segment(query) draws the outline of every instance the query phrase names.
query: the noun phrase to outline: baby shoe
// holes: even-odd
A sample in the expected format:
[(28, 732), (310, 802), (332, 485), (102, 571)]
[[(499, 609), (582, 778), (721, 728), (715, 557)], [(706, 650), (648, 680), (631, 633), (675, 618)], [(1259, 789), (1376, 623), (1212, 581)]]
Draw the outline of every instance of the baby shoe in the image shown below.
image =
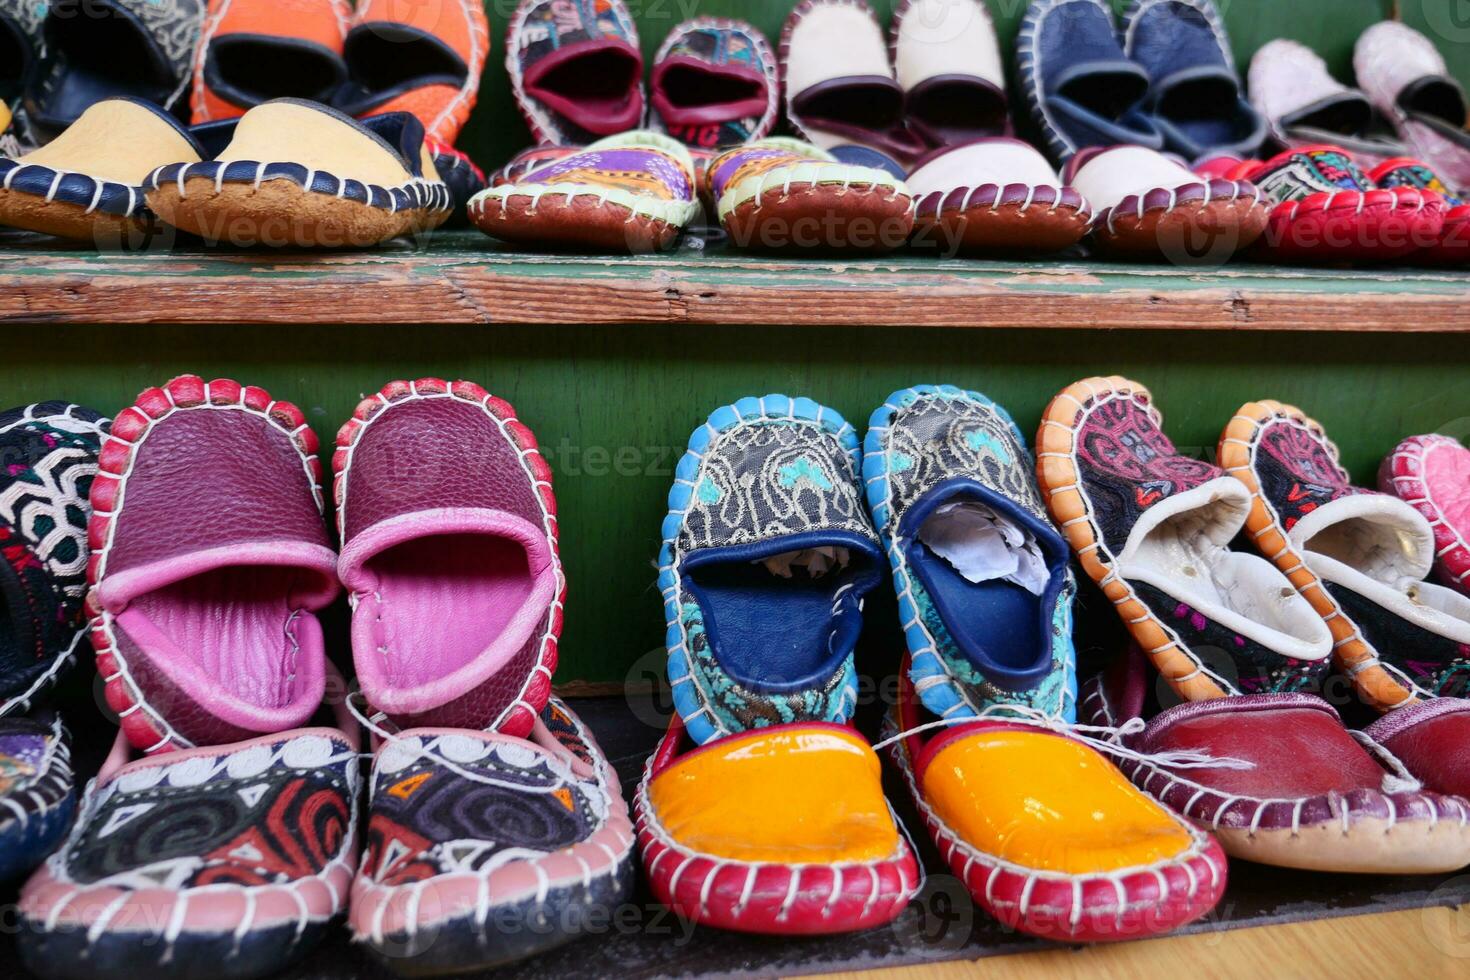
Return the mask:
[(23, 84), (39, 53), (41, 26), (47, 7), (45, 0), (0, 0), (0, 105), (7, 106), (21, 94)]
[(705, 179), (706, 196), (716, 204), (719, 221), (737, 247), (767, 251), (815, 250), (824, 251), (887, 252), (907, 242), (913, 227), (913, 198), (905, 183), (886, 170), (842, 163), (830, 153), (795, 140), (775, 137), (724, 152), (709, 163)]
[(889, 41), (897, 80), (904, 93), (904, 114), (907, 127), (930, 147), (954, 146), (988, 138), (1008, 136), (1013, 132), (1006, 93), (1004, 67), (993, 22), (982, 0), (901, 0), (894, 12)]
[(1412, 255), (1416, 264), (1453, 266), (1470, 264), (1470, 201), (1453, 191), (1428, 167), (1418, 161), (1406, 158), (1389, 159), (1368, 174), (1376, 186), (1383, 189), (1410, 188), (1439, 195), (1444, 201), (1444, 218), (1438, 239)]
[(1364, 734), (1399, 759), (1418, 781), (1430, 792), (1470, 799), (1470, 753), (1464, 752), (1464, 746), (1470, 743), (1470, 701), (1459, 698), (1437, 698), (1412, 703), (1388, 713), (1365, 729)]
[(238, 117), (250, 109), (276, 98), (288, 97), (328, 103), (348, 77), (342, 55), (344, 41), (353, 10), (347, 0), (210, 0), (193, 65), (191, 106), (194, 125)]
[(342, 48), (351, 81), (338, 95), (334, 104), (356, 118), (390, 112), (409, 112), (423, 124), (428, 140), (453, 146), (476, 103), (490, 46), (488, 21), (482, 0), (452, 0), (428, 5), (420, 0), (360, 0)]
[[(338, 529), (343, 543), (338, 572), (353, 607), (352, 641), (358, 681), (367, 702), (399, 728), (442, 727), (496, 731), (519, 738), (528, 737), (549, 696), (561, 629), (565, 584), (558, 552), (556, 511), (549, 470), (530, 431), (517, 420), (513, 407), (471, 382), (394, 381), (363, 402), (339, 432), (333, 462)], [(433, 472), (432, 493), (422, 481), (426, 471)]]
[(675, 27), (657, 52), (652, 73), (650, 128), (666, 133), (687, 144), (711, 150), (750, 142), (770, 135), (779, 115), (778, 62), (766, 38), (758, 29), (742, 21), (700, 17)]
[(543, 144), (521, 151), (507, 163), (489, 176), (488, 186), (493, 188), (518, 182), (528, 174), (581, 152), (586, 147), (576, 146)]
[(1284, 574), (1263, 558), (1229, 549), (1252, 511), (1252, 493), (1218, 467), (1179, 454), (1162, 430), (1162, 419), (1146, 387), (1120, 377), (1085, 379), (1067, 387), (1047, 407), (1037, 439), (1039, 485), (1051, 514), (1075, 550), (1082, 567), (1113, 603), (1131, 634), (1182, 699), (1194, 701), (1233, 695), (1316, 689), (1328, 669), (1333, 635)]
[(1278, 150), (1292, 150), (1327, 144), (1339, 146), (1367, 168), (1405, 154), (1403, 145), (1393, 137), (1387, 123), (1362, 91), (1349, 88), (1333, 78), (1321, 56), (1294, 40), (1278, 39), (1263, 45), (1253, 57), (1249, 71), (1249, 89), (1252, 103), (1268, 123), (1271, 138)]
[(1419, 698), (1470, 694), (1470, 597), (1428, 581), (1438, 550), (1434, 529), (1417, 508), (1395, 497), (1354, 487), (1323, 427), (1296, 407), (1269, 400), (1242, 405), (1223, 431), (1219, 446), (1220, 464), (1249, 491), (1250, 509), (1246, 525), (1254, 545), (1286, 575), (1331, 629), (1337, 666), (1368, 703), (1385, 711)]
[(149, 103), (119, 97), (98, 102), (57, 138), (46, 145), (15, 158), (0, 156), (0, 224), (105, 246), (121, 244), (147, 233), (151, 224), (142, 184), (161, 166), (182, 161), (197, 162), (206, 151), (172, 116)]
[(172, 0), (166, 4), (153, 0), (50, 0), (42, 26), (43, 56), (25, 84), (24, 106), (27, 123), (37, 142), (52, 139), (77, 121), (88, 108), (105, 99), (124, 97), (155, 104), (165, 112), (186, 115), (192, 64), (204, 20), (206, 0)]
[(1383, 461), (1379, 471), (1378, 486), (1383, 493), (1395, 495), (1415, 509), (1429, 522), (1435, 536), (1435, 569), (1441, 581), (1447, 586), (1470, 596), (1470, 543), (1470, 452), (1458, 440), (1447, 436), (1432, 434), (1407, 438)]
[(887, 731), (891, 755), (940, 854), (980, 907), (1008, 929), (1067, 943), (1139, 939), (1170, 931), (1202, 917), (1217, 904), (1226, 889), (1227, 863), (1219, 844), (1209, 835), (1134, 787), (1101, 753), (1070, 735), (1068, 726), (1003, 713), (944, 728), (932, 737), (921, 736), (926, 724), (907, 663), (900, 676), (899, 699)]
[(273, 735), (306, 724), (323, 700), (328, 667), (317, 613), (337, 596), (336, 559), (324, 528), (317, 441), (299, 409), (256, 387), (184, 376), (146, 391), (113, 421), (92, 487), (87, 611), (106, 698), (133, 747), (149, 754)]
[[(1107, 672), (1083, 685), (1081, 711), (1089, 724), (1113, 729), (1131, 719), (1148, 718), (1136, 733), (1114, 736), (1120, 745), (1135, 755), (1119, 757), (1119, 766), (1135, 784), (1198, 826), (1212, 831), (1231, 857), (1282, 867), (1319, 871), (1377, 874), (1447, 873), (1470, 861), (1470, 804), (1456, 796), (1427, 791), (1397, 756), (1369, 733), (1346, 730), (1335, 709), (1320, 697), (1302, 693), (1277, 693), (1216, 698), (1159, 709), (1143, 654), (1136, 647)], [(1458, 763), (1444, 758), (1439, 772), (1449, 775)]]
[(391, 113), (358, 121), (326, 106), (294, 99), (276, 99), (249, 110), (242, 118), (215, 125), (210, 138), (224, 146), (208, 160), (159, 166), (144, 183), (148, 206), (166, 223), (212, 242), (225, 242), (244, 247), (368, 247), (399, 236), (427, 232), (446, 221), (452, 208), (449, 192), (435, 170), (419, 121), (407, 113)]
[(1078, 243), (1090, 230), (1092, 219), (1091, 207), (1078, 191), (1064, 184), (1043, 155), (1017, 139), (998, 137), (938, 149), (920, 160), (906, 181), (916, 201), (913, 246), (973, 252), (1038, 253), (1061, 251)]
[(18, 947), (28, 970), (49, 980), (119, 980), (146, 975), (164, 980), (188, 980), (209, 971), (237, 980), (275, 975), (308, 954), (343, 911), (358, 855), (359, 739), (349, 717), (344, 728), (310, 728), (131, 761), (124, 735), (83, 796), (76, 821), (64, 843), (26, 883), (19, 900)]
[(721, 408), (690, 436), (688, 451), (676, 469), (659, 559), (659, 587), (664, 599), (670, 676), (676, 709), (696, 745), (745, 730), (801, 720), (845, 723), (857, 705), (857, 678), (852, 655), (862, 627), (862, 598), (879, 583), (882, 556), (860, 496), (858, 435), (839, 413), (808, 399), (769, 395)]
[(1470, 119), (1470, 103), (1461, 84), (1449, 75), (1444, 58), (1429, 38), (1400, 21), (1384, 21), (1368, 29), (1358, 40), (1353, 57), (1358, 84), (1393, 124), (1410, 155), (1426, 163), (1458, 192), (1470, 188), (1470, 133), (1465, 132)]
[(1267, 122), (1244, 97), (1229, 38), (1214, 0), (1133, 0), (1124, 18), (1122, 29), (1125, 54), (1148, 71), (1151, 83), (1145, 111), (1163, 135), (1166, 149), (1192, 162), (1213, 155), (1255, 156), (1267, 135)]
[(34, 718), (0, 718), (0, 814), (0, 882), (7, 882), (31, 869), (56, 848), (71, 823), (76, 803), (68, 733), (58, 717), (45, 716)]
[(643, 61), (636, 24), (623, 0), (569, 3), (564, 0), (521, 0), (507, 28), (506, 57), (514, 98), (537, 143), (584, 144), (639, 128), (644, 119), (646, 100), (642, 79)]
[(1104, 254), (1148, 258), (1163, 257), (1180, 264), (1221, 263), (1254, 244), (1265, 231), (1270, 213), (1260, 190), (1248, 181), (1196, 174), (1173, 158), (1140, 146), (1087, 149), (1073, 156), (1063, 172), (1063, 183), (1074, 187), (1095, 209), (1092, 240)]
[(0, 457), (6, 462), (0, 477), (0, 593), (8, 612), (0, 646), (0, 718), (25, 713), (73, 662), (87, 631), (83, 608), (88, 560), (89, 495), (108, 421), (92, 410), (61, 402), (48, 402), (0, 412)]
[(536, 247), (570, 247), (597, 251), (641, 253), (665, 249), (674, 244), (685, 226), (696, 218), (701, 207), (696, 199), (694, 162), (686, 146), (672, 138), (649, 130), (612, 137), (556, 159), (536, 156), (537, 168), (478, 193), (468, 204), (469, 219), (488, 235), (509, 242)]
[(1319, 145), (1286, 152), (1266, 162), (1247, 161), (1229, 173), (1233, 179), (1252, 182), (1261, 191), (1271, 209), (1265, 234), (1258, 240), (1257, 253), (1277, 261), (1300, 262), (1387, 261), (1402, 259), (1440, 242), (1447, 203), (1436, 193), (1410, 186), (1379, 188), (1341, 148)]
[(1027, 101), (1053, 158), (1060, 166), (1081, 149), (1096, 146), (1108, 147), (1123, 144), (1163, 149), (1165, 138), (1145, 109), (1151, 79), (1147, 71), (1126, 56), (1119, 42), (1112, 9), (1106, 0), (1033, 0), (1024, 18), (1016, 44), (1019, 77)]
[(634, 832), (616, 775), (587, 728), (561, 700), (552, 697), (536, 718), (528, 739), (491, 731), (422, 729), (388, 737), (375, 755), (371, 780), (371, 806), (362, 868), (352, 886), (350, 926), (354, 936), (378, 961), (406, 977), (489, 969), (535, 956), (606, 924), (597, 917), (626, 903), (632, 893)]
[(797, 135), (825, 150), (843, 143), (871, 147), (906, 163), (922, 155), (927, 147), (906, 127), (904, 90), (896, 78), (881, 27), (867, 0), (801, 0), (784, 24), (779, 51), (786, 115)]
[(1075, 654), (1072, 643), (1072, 602), (1076, 591), (1066, 542), (1052, 525), (1036, 487), (1034, 462), (1025, 440), (1008, 413), (983, 395), (949, 386), (924, 385), (895, 392), (872, 415), (864, 445), (863, 478), (868, 503), (891, 566), (908, 648), (913, 687), (931, 713), (947, 719), (977, 716), (990, 706), (1016, 704), (1068, 722), (1076, 720)]

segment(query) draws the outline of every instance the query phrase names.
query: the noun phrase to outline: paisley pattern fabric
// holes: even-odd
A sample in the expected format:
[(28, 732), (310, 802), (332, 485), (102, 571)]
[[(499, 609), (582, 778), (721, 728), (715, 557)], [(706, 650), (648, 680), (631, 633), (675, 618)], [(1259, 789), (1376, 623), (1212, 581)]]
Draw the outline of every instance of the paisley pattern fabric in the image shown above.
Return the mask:
[(14, 624), (0, 644), (0, 716), (25, 710), (41, 686), (54, 679), (79, 640), (84, 627), (83, 603), (88, 555), (89, 494), (107, 421), (94, 411), (54, 401), (0, 412), (0, 560), (8, 574), (0, 574), (0, 593), (9, 592), (10, 607), (31, 610), (28, 622)]
[(316, 733), (243, 744), (215, 754), (195, 752), (164, 765), (151, 760), (132, 764), (89, 794), (66, 846), (49, 860), (57, 880), (130, 889), (181, 889), (226, 884), (253, 886), (286, 883), (319, 874), (353, 849), (358, 773), (357, 753), (342, 739)]
[[(361, 873), (375, 882), (393, 887), (457, 872), (487, 873), (507, 863), (559, 852), (591, 837), (608, 818), (611, 802), (596, 778), (580, 778), (561, 760), (528, 742), (467, 731), (455, 734), (402, 736), (381, 751), (373, 771), (367, 848)], [(553, 701), (541, 714), (552, 734), (579, 758), (590, 763), (593, 757), (580, 729)]]

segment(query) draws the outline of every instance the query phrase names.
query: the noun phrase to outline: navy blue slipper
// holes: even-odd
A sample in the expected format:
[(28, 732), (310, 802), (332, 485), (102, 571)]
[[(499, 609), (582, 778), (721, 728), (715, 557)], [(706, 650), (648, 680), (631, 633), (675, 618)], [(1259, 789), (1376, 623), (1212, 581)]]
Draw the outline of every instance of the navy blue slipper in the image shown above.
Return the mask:
[(1143, 67), (1153, 80), (1145, 110), (1164, 137), (1166, 148), (1191, 162), (1220, 155), (1248, 159), (1255, 157), (1267, 135), (1267, 122), (1244, 97), (1228, 36), (1214, 0), (1134, 0), (1123, 20), (1124, 53)]
[(1035, 0), (1027, 11), (1017, 42), (1018, 73), (1029, 105), (1053, 158), (1060, 164), (1085, 147), (1133, 144), (1162, 150), (1163, 136), (1143, 110), (1150, 83), (1149, 73), (1127, 57), (1119, 43), (1111, 7), (1103, 0)]

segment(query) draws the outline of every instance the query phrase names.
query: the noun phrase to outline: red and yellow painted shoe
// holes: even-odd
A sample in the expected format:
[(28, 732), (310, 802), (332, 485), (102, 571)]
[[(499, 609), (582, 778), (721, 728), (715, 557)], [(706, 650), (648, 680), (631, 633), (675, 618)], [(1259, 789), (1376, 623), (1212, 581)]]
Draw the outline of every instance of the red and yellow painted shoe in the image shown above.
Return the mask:
[[(949, 728), (929, 740), (912, 733), (894, 743), (890, 751), (941, 854), (982, 908), (1008, 927), (1064, 943), (1138, 939), (1164, 933), (1198, 919), (1215, 906), (1224, 892), (1228, 868), (1224, 852), (1215, 840), (1134, 787), (1100, 752), (1048, 727), (1008, 720), (982, 720)], [(906, 664), (900, 671), (899, 726), (908, 733), (924, 722)]]
[(649, 763), (635, 801), (636, 826), (647, 876), (656, 897), (679, 915), (704, 925), (746, 932), (789, 935), (842, 933), (881, 926), (897, 918), (920, 886), (917, 862), (883, 795), (880, 760), (867, 742), (850, 727), (828, 723), (802, 722), (752, 730), (693, 747), (678, 715)]

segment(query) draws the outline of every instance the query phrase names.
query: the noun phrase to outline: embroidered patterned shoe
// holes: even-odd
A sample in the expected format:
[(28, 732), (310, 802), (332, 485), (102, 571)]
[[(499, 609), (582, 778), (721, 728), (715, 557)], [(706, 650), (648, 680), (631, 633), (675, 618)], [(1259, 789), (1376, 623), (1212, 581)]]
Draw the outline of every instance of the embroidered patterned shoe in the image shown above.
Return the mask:
[(1296, 407), (1265, 399), (1243, 405), (1223, 430), (1219, 447), (1220, 464), (1247, 489), (1251, 502), (1246, 526), (1260, 553), (1269, 556), (1331, 628), (1337, 669), (1352, 680), (1363, 699), (1381, 710), (1400, 707), (1416, 699), (1470, 694), (1470, 597), (1428, 581), (1438, 550), (1434, 531), (1426, 517), (1403, 499), (1354, 487), (1323, 427)]
[(353, 885), (350, 923), (355, 939), (396, 972), (410, 976), (458, 973), (512, 963), (552, 949), (605, 922), (606, 914), (626, 902), (632, 890), (634, 833), (615, 773), (581, 721), (564, 703), (553, 697), (537, 718), (529, 740), (488, 732), (430, 729), (394, 735), (381, 746), (374, 761), (367, 846), (361, 871)]
[(0, 595), (8, 612), (0, 639), (0, 718), (25, 713), (73, 662), (87, 632), (83, 610), (89, 552), (87, 528), (91, 515), (89, 497), (108, 420), (92, 410), (61, 402), (48, 402), (0, 412), (0, 455), (6, 463), (0, 475)]
[(1452, 191), (1429, 167), (1412, 159), (1399, 158), (1386, 161), (1368, 175), (1378, 187), (1386, 189), (1411, 188), (1423, 192), (1437, 194), (1443, 198), (1445, 208), (1443, 225), (1437, 240), (1413, 255), (1415, 263), (1429, 265), (1462, 266), (1470, 264), (1470, 203), (1463, 196)]
[(516, 419), (514, 408), (471, 382), (424, 379), (392, 382), (361, 404), (339, 432), (333, 462), (338, 527), (343, 544), (338, 570), (353, 607), (352, 644), (358, 681), (369, 705), (401, 729), (437, 727), (496, 731), (519, 738), (529, 736), (548, 698), (562, 624), (565, 583), (558, 551), (556, 508), (549, 469), (530, 430)]
[[(1116, 737), (1133, 755), (1119, 758), (1119, 765), (1135, 784), (1196, 825), (1212, 830), (1231, 857), (1282, 867), (1321, 871), (1379, 874), (1445, 873), (1470, 864), (1470, 805), (1458, 797), (1429, 791), (1394, 752), (1376, 740), (1375, 730), (1354, 733), (1345, 728), (1335, 709), (1319, 697), (1302, 693), (1277, 693), (1219, 698), (1160, 710), (1143, 654), (1135, 647), (1107, 672), (1082, 686), (1082, 713), (1088, 724), (1114, 728), (1132, 719), (1147, 718), (1141, 732)], [(1456, 752), (1445, 753), (1447, 729), (1436, 731), (1420, 728), (1429, 743), (1415, 751), (1406, 738), (1395, 745), (1411, 750), (1410, 758), (1441, 779), (1455, 780)], [(1399, 711), (1375, 725), (1392, 724)], [(1386, 740), (1396, 733), (1379, 730)]]
[(675, 27), (657, 53), (652, 74), (650, 126), (690, 145), (712, 150), (766, 138), (774, 127), (779, 114), (778, 63), (767, 39), (758, 29), (742, 21), (700, 17)]
[(40, 977), (73, 980), (146, 976), (177, 980), (198, 976), (205, 963), (219, 976), (242, 980), (273, 975), (306, 955), (343, 910), (357, 860), (359, 745), (356, 735), (319, 727), (128, 762), (124, 737), (84, 796), (77, 820), (64, 844), (29, 880), (21, 893), (18, 945), (27, 968)]
[(537, 143), (584, 144), (639, 128), (643, 121), (647, 102), (642, 82), (643, 61), (636, 24), (623, 0), (521, 0), (507, 28), (506, 61), (515, 100)]
[(1072, 644), (1072, 602), (1075, 592), (1066, 543), (1051, 523), (1036, 487), (1034, 463), (1024, 438), (1008, 414), (983, 395), (948, 386), (924, 386), (897, 391), (872, 415), (865, 443), (863, 478), (868, 503), (892, 568), (907, 645), (913, 684), (928, 711), (947, 719), (974, 716), (995, 705), (1016, 704), (1068, 722), (1076, 720), (1075, 655)]
[(720, 223), (738, 247), (763, 251), (802, 251), (879, 253), (895, 250), (907, 241), (913, 229), (913, 197), (906, 184), (886, 170), (843, 163), (830, 153), (799, 141), (776, 137), (724, 152), (709, 163), (705, 179), (706, 197), (716, 203)]
[(30, 719), (20, 718), (0, 719), (0, 815), (0, 882), (6, 882), (30, 870), (46, 855), (52, 852), (65, 834), (75, 811), (74, 778), (70, 763), (69, 736), (58, 717)]
[(1137, 939), (1170, 931), (1204, 916), (1223, 896), (1227, 875), (1226, 857), (1214, 838), (1139, 791), (1098, 751), (1068, 735), (1068, 728), (1034, 719), (1009, 720), (999, 716), (943, 729), (931, 739), (914, 733), (926, 723), (908, 669), (900, 675), (899, 701), (888, 727), (893, 758), (937, 848), (981, 908), (1009, 928), (1045, 938), (1071, 943)]
[(858, 490), (858, 436), (837, 412), (804, 398), (771, 395), (745, 399), (717, 411), (691, 435), (688, 451), (677, 467), (659, 560), (659, 587), (664, 599), (670, 674), (676, 707), (695, 744), (754, 728), (797, 721), (846, 722), (856, 706), (857, 682), (852, 653), (862, 627), (862, 599), (878, 582), (881, 553)]
[(1459, 441), (1447, 436), (1432, 434), (1407, 438), (1383, 461), (1379, 471), (1378, 486), (1383, 493), (1397, 496), (1414, 508), (1429, 522), (1435, 537), (1435, 565), (1438, 576), (1444, 585), (1470, 596), (1470, 534), (1470, 452)]
[(113, 421), (92, 487), (87, 611), (107, 700), (133, 747), (151, 753), (228, 743), (292, 729), (307, 723), (323, 699), (327, 670), (321, 627), (315, 615), (338, 595), (335, 555), (326, 538), (316, 439), (298, 408), (256, 387), (186, 375), (145, 392)]
[(1333, 636), (1285, 575), (1258, 556), (1232, 551), (1228, 546), (1246, 524), (1252, 510), (1251, 493), (1217, 467), (1179, 454), (1162, 430), (1162, 420), (1146, 387), (1120, 377), (1085, 379), (1062, 390), (1046, 409), (1037, 439), (1039, 486), (1053, 518), (1069, 540), (1087, 574), (1102, 588), (1133, 636), (1180, 697), (1193, 702), (1237, 694), (1315, 690), (1328, 668)]
[(477, 194), (467, 208), (472, 222), (488, 235), (505, 241), (535, 247), (558, 247), (622, 253), (640, 253), (668, 249), (701, 209), (696, 197), (694, 161), (683, 144), (663, 134), (646, 131), (615, 136), (543, 165), (523, 175)]

